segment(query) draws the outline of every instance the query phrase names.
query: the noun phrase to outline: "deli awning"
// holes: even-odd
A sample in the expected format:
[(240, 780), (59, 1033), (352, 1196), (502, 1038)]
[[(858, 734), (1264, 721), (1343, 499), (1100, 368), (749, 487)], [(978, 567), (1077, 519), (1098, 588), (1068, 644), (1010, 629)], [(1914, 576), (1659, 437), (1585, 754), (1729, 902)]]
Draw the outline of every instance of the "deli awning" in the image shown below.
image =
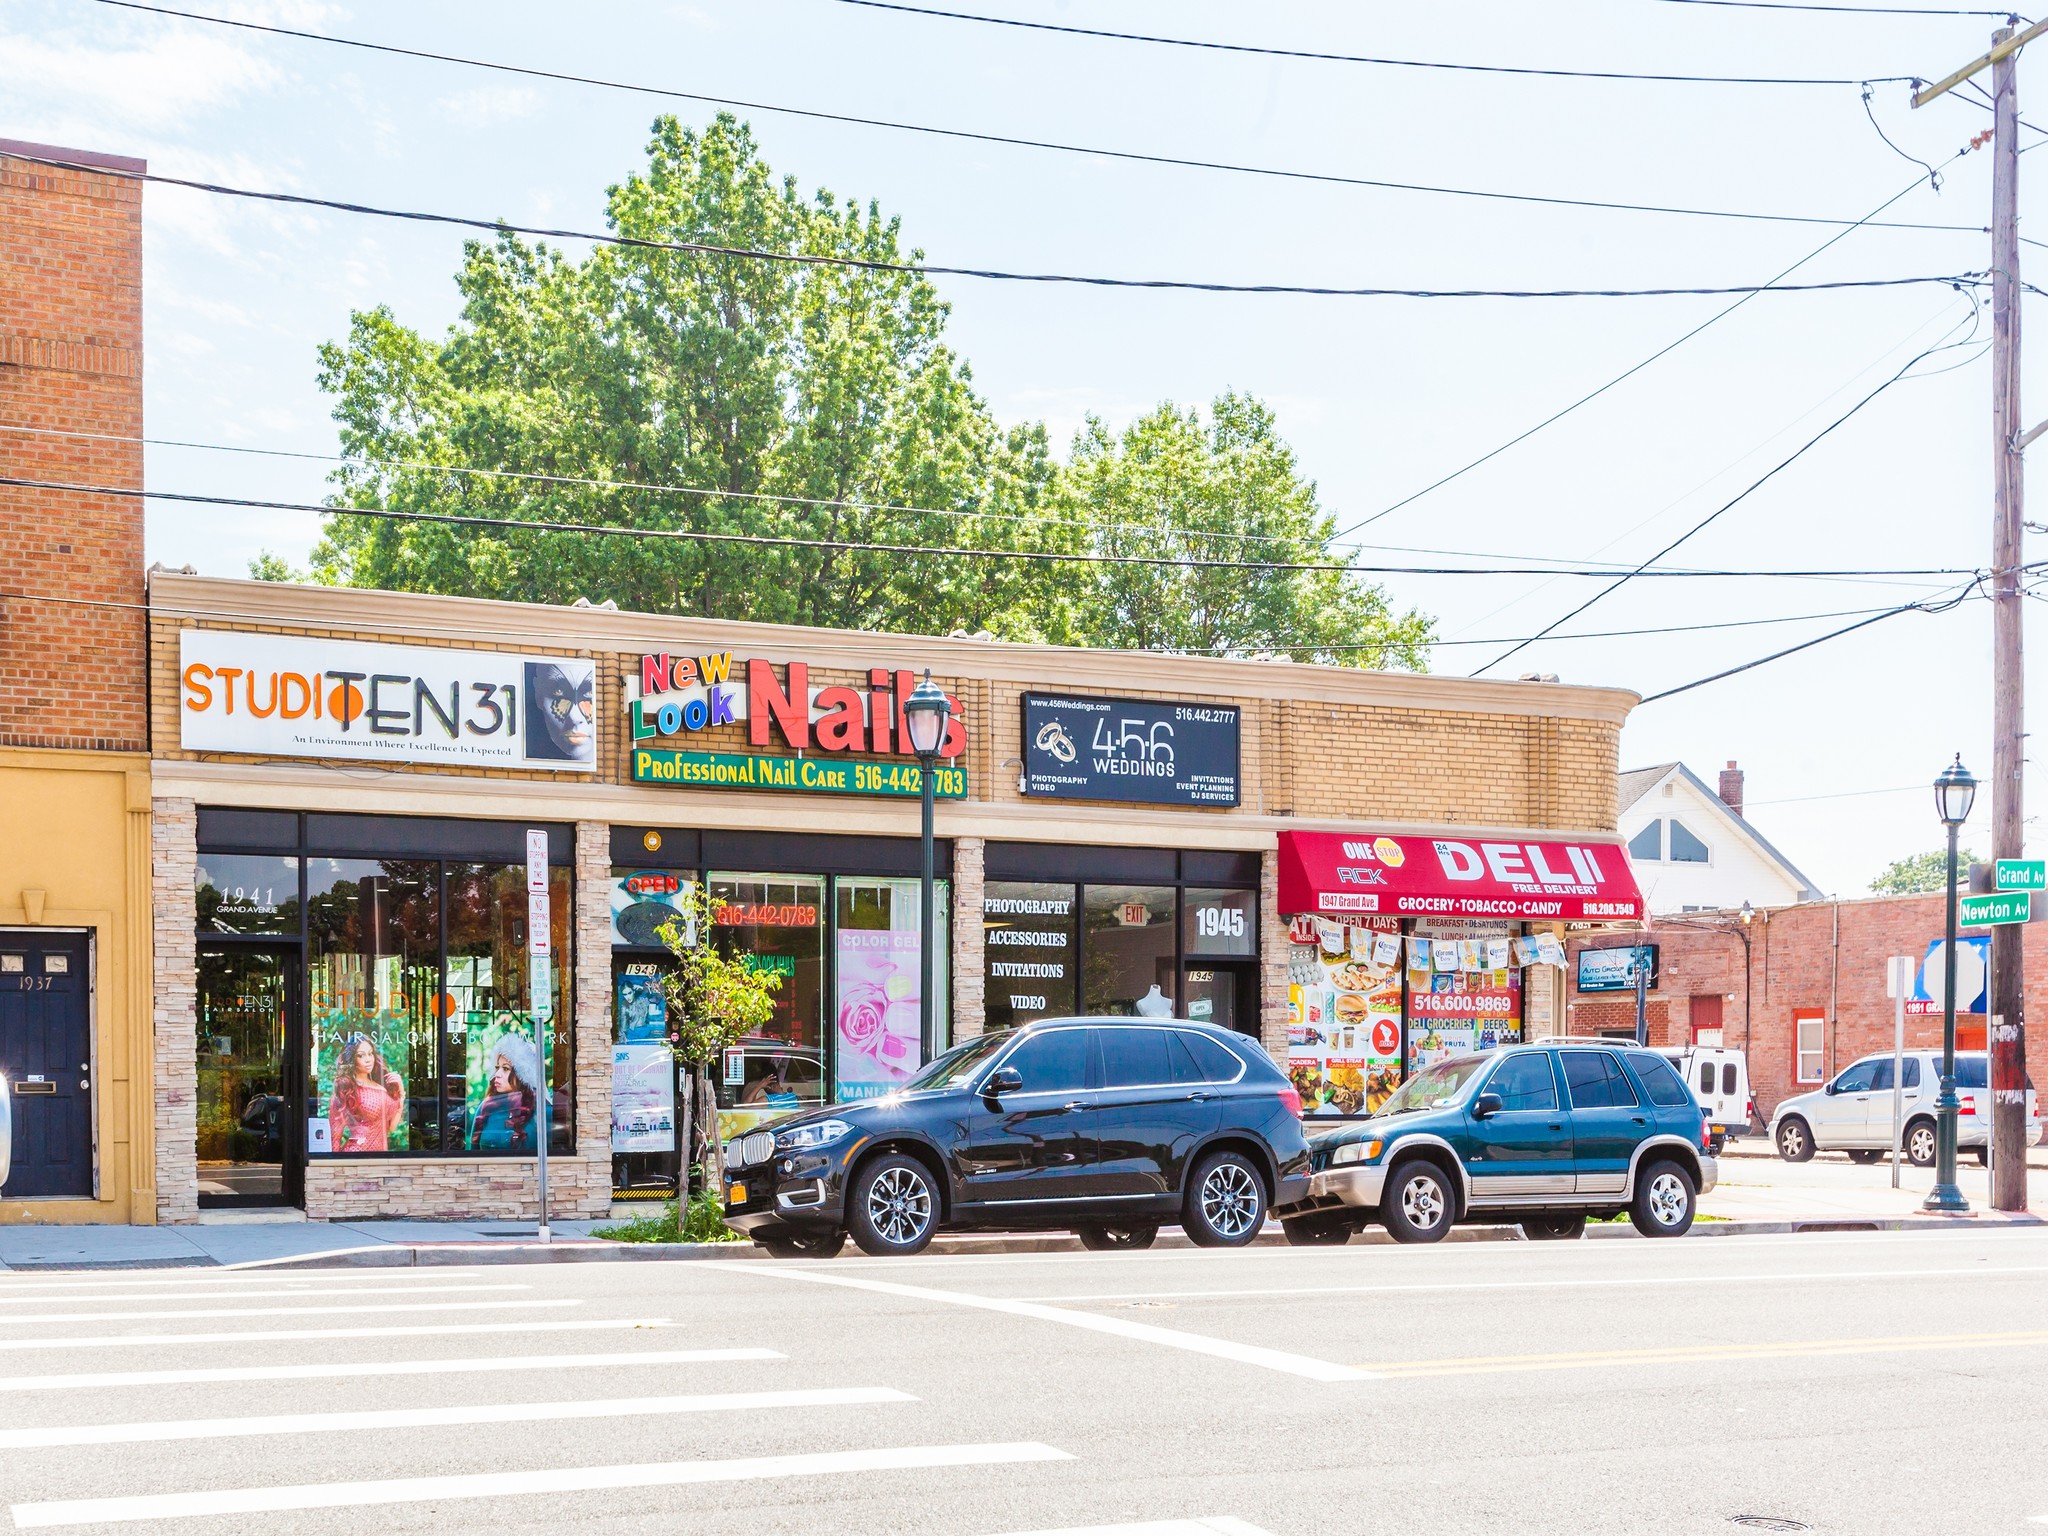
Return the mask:
[(1495, 918), (1542, 921), (1607, 921), (1640, 919), (1645, 905), (1619, 843), (1530, 841), (1496, 837), (1453, 838), (1387, 835), (1367, 832), (1283, 831), (1279, 837), (1279, 913), (1361, 913), (1402, 916)]

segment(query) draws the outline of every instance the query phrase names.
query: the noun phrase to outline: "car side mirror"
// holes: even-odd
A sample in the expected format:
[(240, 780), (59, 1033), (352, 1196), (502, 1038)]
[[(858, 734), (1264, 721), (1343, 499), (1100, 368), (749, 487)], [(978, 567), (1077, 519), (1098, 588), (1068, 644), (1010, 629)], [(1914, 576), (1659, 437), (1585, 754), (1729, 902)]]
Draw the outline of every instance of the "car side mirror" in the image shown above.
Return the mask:
[(1480, 1094), (1474, 1102), (1471, 1112), (1475, 1118), (1483, 1120), (1501, 1112), (1504, 1107), (1504, 1101), (1498, 1093), (1486, 1092)]
[(1837, 1090), (1835, 1083), (1831, 1082), (1823, 1086), (1822, 1093), (1827, 1096), (1832, 1096), (1836, 1094)]
[(983, 1093), (985, 1097), (994, 1098), (1005, 1093), (1015, 1093), (1022, 1089), (1023, 1083), (1020, 1073), (1013, 1067), (1002, 1067), (995, 1071), (984, 1084)]

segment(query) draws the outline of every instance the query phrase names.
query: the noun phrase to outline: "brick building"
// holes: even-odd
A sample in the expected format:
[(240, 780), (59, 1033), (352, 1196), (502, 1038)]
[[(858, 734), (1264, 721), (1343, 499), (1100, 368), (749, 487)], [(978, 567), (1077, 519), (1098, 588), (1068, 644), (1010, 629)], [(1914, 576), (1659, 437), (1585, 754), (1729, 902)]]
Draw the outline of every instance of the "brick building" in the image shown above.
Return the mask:
[[(1886, 995), (1886, 963), (1891, 956), (1909, 956), (1919, 969), (1943, 935), (1944, 899), (1939, 893), (1804, 904), (1754, 911), (1746, 926), (1739, 912), (1704, 912), (1656, 918), (1647, 929), (1586, 936), (1572, 940), (1568, 1016), (1572, 1033), (1595, 1034), (1633, 1031), (1633, 992), (1584, 993), (1577, 985), (1579, 951), (1657, 945), (1656, 982), (1646, 1006), (1651, 1044), (1719, 1043), (1746, 1050), (1754, 1101), (1766, 1122), (1780, 1099), (1814, 1089), (1856, 1058), (1892, 1047), (1895, 1025), (1894, 1001)], [(2026, 995), (2030, 1017), (2048, 1003), (2048, 925), (2028, 925)], [(1940, 1046), (1939, 963), (1923, 1000), (1908, 1005), (1907, 1046)], [(1987, 1021), (1982, 1013), (1961, 1012), (1958, 1019), (1959, 1048), (1983, 1050)], [(2048, 1058), (2037, 1027), (2029, 1043), (2029, 1070), (2039, 1082)], [(1971, 973), (1966, 960), (1958, 981)]]

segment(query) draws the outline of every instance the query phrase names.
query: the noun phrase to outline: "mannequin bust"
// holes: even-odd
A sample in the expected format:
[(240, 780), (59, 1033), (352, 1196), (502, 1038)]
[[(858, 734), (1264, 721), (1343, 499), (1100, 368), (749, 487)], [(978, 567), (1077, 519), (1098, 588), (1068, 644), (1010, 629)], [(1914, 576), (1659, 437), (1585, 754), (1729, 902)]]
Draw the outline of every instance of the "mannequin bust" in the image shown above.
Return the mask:
[(1134, 1011), (1137, 1015), (1147, 1017), (1170, 1017), (1173, 1013), (1173, 1003), (1163, 995), (1156, 982), (1148, 989), (1147, 993), (1134, 1004)]

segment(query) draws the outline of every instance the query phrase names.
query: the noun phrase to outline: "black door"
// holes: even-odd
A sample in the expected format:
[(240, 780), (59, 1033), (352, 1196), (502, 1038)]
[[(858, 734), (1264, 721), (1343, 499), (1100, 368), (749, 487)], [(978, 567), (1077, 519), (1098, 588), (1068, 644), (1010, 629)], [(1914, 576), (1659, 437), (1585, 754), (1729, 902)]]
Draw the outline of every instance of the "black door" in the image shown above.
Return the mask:
[(258, 947), (222, 944), (200, 946), (197, 967), (197, 1147), (200, 1205), (207, 1207), (302, 1205), (306, 1130), (303, 1027), (299, 1005), (297, 947)]
[(4, 1192), (10, 1198), (55, 1197), (91, 1198), (94, 1192), (90, 1005), (91, 1001), (90, 944), (85, 934), (0, 930), (0, 1075), (5, 1077), (13, 1115), (13, 1157)]
[(1211, 1024), (1256, 1037), (1260, 1034), (1260, 1005), (1256, 963), (1189, 959), (1184, 965), (1184, 1017), (1197, 1022)]
[(1131, 1197), (1133, 1208), (1177, 1204), (1191, 1152), (1220, 1121), (1222, 1106), (1218, 1088), (1202, 1085), (1196, 1063), (1181, 1042), (1187, 1032), (1135, 1023), (1103, 1026), (1095, 1031), (1102, 1057), (1102, 1087), (1096, 1119), (1098, 1161), (1089, 1192), (1101, 1197)]
[(956, 1155), (965, 1201), (991, 1208), (987, 1214), (1007, 1219), (1029, 1216), (1033, 1204), (1070, 1199), (1086, 1193), (1096, 1158), (1096, 1095), (1092, 1083), (1092, 1048), (1087, 1028), (1052, 1029), (1028, 1036), (1004, 1058), (1003, 1065), (1017, 1070), (1022, 1080), (1020, 1091), (978, 1101), (961, 1115)]

